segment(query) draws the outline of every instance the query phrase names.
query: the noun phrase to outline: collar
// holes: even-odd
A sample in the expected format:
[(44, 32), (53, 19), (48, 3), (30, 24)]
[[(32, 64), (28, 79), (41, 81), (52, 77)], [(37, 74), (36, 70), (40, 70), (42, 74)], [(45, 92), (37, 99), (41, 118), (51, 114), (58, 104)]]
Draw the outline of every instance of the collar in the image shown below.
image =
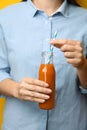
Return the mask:
[[(69, 16), (69, 12), (68, 7), (69, 6), (67, 0), (64, 0), (64, 1), (60, 7), (50, 16), (52, 16), (58, 13), (61, 13), (64, 17), (68, 17)], [(30, 4), (31, 11), (31, 15), (34, 17), (38, 12), (38, 11), (42, 11), (36, 7), (33, 3), (32, 0), (27, 0), (27, 3)]]
[(64, 1), (60, 7), (50, 16), (52, 16), (58, 13), (61, 13), (64, 17), (68, 17), (69, 16), (69, 12), (68, 5), (69, 7), (67, 0), (64, 0)]

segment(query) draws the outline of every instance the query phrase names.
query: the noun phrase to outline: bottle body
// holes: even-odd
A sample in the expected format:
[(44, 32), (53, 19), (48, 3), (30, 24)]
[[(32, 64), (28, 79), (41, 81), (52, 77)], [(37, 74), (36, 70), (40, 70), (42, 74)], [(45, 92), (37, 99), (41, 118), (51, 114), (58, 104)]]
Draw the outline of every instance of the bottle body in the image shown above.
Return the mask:
[[(55, 105), (55, 69), (53, 63), (51, 62), (47, 63), (49, 62), (44, 62), (46, 63), (41, 63), (39, 71), (39, 79), (43, 81), (44, 81), (49, 84), (49, 87), (52, 91), (52, 93), (48, 95), (50, 95), (50, 98), (43, 103), (39, 103), (39, 107), (42, 109), (48, 109), (46, 110), (51, 109), (53, 109)], [(47, 59), (43, 60), (46, 61), (46, 60)], [(45, 56), (47, 56), (46, 54)], [(51, 60), (52, 62), (52, 59)]]

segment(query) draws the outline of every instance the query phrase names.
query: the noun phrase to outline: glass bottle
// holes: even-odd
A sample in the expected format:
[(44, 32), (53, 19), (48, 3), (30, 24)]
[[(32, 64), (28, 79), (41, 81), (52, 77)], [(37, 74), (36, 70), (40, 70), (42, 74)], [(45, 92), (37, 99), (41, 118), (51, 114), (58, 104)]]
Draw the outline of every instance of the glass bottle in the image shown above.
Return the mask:
[(48, 109), (46, 110), (54, 108), (55, 104), (55, 70), (53, 62), (53, 52), (42, 52), (42, 59), (41, 64), (39, 70), (39, 80), (41, 80), (47, 82), (49, 85), (49, 87), (52, 91), (52, 93), (48, 95), (50, 95), (50, 98), (43, 103), (39, 103), (39, 107), (42, 109)]

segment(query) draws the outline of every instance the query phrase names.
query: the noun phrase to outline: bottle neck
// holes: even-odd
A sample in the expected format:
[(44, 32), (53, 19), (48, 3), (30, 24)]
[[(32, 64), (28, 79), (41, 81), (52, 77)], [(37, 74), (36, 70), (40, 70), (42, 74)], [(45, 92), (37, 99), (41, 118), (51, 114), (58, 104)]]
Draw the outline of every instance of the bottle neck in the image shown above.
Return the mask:
[(42, 58), (41, 63), (44, 64), (53, 64), (53, 52), (42, 52)]

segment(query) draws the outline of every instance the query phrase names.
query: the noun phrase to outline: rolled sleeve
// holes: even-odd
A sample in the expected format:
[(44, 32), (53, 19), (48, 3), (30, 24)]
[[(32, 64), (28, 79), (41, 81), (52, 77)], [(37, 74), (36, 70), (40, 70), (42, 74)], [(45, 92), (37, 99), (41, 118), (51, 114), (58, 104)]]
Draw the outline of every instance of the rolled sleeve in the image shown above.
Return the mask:
[[(5, 79), (7, 78), (11, 78), (10, 73), (10, 69), (8, 61), (8, 55), (6, 46), (6, 42), (3, 30), (0, 24), (0, 82)], [(0, 96), (1, 96), (1, 95), (0, 94)]]
[(87, 94), (87, 89), (83, 86), (82, 86), (78, 77), (77, 75), (77, 85), (79, 88), (82, 94)]
[[(86, 59), (87, 59), (87, 35), (84, 35), (83, 44), (84, 42), (83, 47), (83, 53)], [(77, 75), (77, 77), (78, 85), (82, 94), (87, 94), (87, 89), (83, 86), (82, 86), (78, 77)]]
[(86, 94), (87, 94), (87, 89), (83, 88), (83, 86), (79, 85), (79, 87), (81, 91), (81, 93)]

